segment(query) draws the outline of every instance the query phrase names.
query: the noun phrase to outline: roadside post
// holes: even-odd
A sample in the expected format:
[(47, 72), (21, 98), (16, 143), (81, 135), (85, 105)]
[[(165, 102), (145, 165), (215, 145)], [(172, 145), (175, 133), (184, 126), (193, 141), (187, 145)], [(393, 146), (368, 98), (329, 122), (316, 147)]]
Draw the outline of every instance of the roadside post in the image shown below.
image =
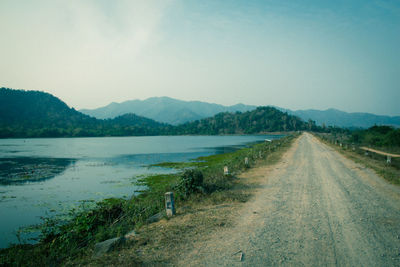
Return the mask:
[(271, 144), (272, 140), (268, 139), (265, 139), (266, 144), (268, 144), (268, 147), (270, 153), (271, 151)]
[(224, 175), (229, 175), (229, 173), (228, 166), (224, 166)]
[(387, 164), (391, 164), (391, 156), (387, 156), (387, 162), (386, 160)]
[(249, 165), (249, 161), (248, 157), (245, 157), (244, 162), (245, 160), (245, 166), (248, 167)]
[(173, 192), (168, 192), (166, 193), (165, 194), (165, 200), (166, 214), (169, 218), (170, 217), (176, 214), (174, 202)]

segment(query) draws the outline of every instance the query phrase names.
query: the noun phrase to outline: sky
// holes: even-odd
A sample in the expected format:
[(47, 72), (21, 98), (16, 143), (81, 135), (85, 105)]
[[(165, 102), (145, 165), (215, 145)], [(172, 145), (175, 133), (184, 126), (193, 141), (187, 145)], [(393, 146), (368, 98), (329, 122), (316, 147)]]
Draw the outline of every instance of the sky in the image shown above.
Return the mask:
[(45, 91), (58, 97), (76, 109), (101, 107), (110, 103), (159, 96), (167, 96), (183, 100), (197, 100), (227, 105), (241, 103), (255, 105), (273, 105), (294, 110), (335, 108), (349, 112), (367, 112), (385, 115), (400, 116), (400, 0), (382, 0), (322, 1), (310, 0), (294, 1), (276, 0), (214, 1), (174, 0), (111, 1), (105, 0), (0, 0), (0, 86), (17, 89)]

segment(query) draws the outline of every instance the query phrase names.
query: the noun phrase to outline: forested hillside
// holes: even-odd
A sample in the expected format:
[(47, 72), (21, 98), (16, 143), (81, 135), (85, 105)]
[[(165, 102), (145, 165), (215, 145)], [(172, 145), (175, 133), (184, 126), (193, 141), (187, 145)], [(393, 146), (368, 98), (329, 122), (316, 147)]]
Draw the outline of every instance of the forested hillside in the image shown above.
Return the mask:
[(100, 120), (81, 113), (72, 108), (68, 107), (64, 102), (50, 94), (38, 91), (32, 91), (16, 90), (5, 88), (0, 88), (0, 137), (53, 137), (86, 136), (105, 136), (142, 135), (154, 135), (159, 133), (166, 125), (157, 122), (153, 120), (131, 114), (127, 114), (116, 118), (112, 120)]
[(272, 107), (258, 107), (257, 109), (243, 113), (239, 112), (233, 113), (220, 113), (212, 117), (181, 125), (177, 127), (177, 133), (180, 134), (250, 134), (268, 132), (284, 131), (311, 130), (316, 130), (315, 122), (310, 121), (307, 123), (297, 117), (280, 111)]
[(306, 130), (318, 130), (313, 121), (305, 122), (297, 117), (278, 110), (272, 107), (260, 107), (252, 111), (231, 113), (227, 112), (218, 114), (214, 116), (200, 120), (175, 126), (158, 122), (150, 119), (133, 114), (125, 114), (112, 119), (96, 119), (67, 106), (64, 102), (48, 93), (33, 91), (16, 90), (5, 88), (0, 88), (0, 137), (4, 138), (11, 137), (50, 137), (117, 136), (160, 135), (177, 135), (190, 134), (197, 135), (240, 134), (255, 134), (268, 132)]

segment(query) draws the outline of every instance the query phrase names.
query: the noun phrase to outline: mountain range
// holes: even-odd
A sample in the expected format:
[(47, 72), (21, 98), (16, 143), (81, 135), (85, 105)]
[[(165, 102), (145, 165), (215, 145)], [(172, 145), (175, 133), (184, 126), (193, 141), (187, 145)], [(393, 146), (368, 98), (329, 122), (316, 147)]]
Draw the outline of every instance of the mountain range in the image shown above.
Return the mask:
[(222, 112), (209, 117), (177, 125), (163, 123), (131, 113), (126, 113), (113, 118), (99, 119), (84, 114), (70, 107), (60, 99), (48, 93), (37, 91), (16, 90), (7, 88), (0, 88), (0, 138), (19, 137), (78, 137), (105, 136), (174, 135), (191, 134), (195, 135), (236, 134), (257, 134), (276, 131), (320, 130), (311, 122), (305, 122), (296, 116), (290, 115), (273, 107), (259, 107), (250, 111)]
[(145, 100), (132, 100), (119, 103), (114, 102), (106, 106), (95, 109), (81, 109), (80, 112), (99, 119), (107, 119), (128, 113), (132, 113), (152, 119), (161, 122), (176, 125), (205, 118), (210, 117), (222, 112), (243, 112), (253, 110), (257, 107), (241, 104), (231, 106), (227, 106), (197, 101), (184, 101), (167, 97), (153, 97)]
[(288, 113), (299, 117), (306, 121), (310, 119), (314, 121), (319, 125), (334, 126), (345, 128), (367, 128), (371, 127), (375, 125), (385, 125), (397, 127), (400, 127), (400, 116), (391, 116), (377, 115), (369, 113), (365, 113), (357, 112), (350, 113), (331, 108), (326, 110), (317, 110), (313, 109), (292, 111), (293, 110), (277, 108)]
[[(85, 109), (79, 110), (83, 113), (101, 119), (113, 118), (120, 115), (128, 113), (133, 113), (161, 122), (176, 125), (210, 117), (222, 112), (242, 112), (254, 110), (256, 106), (240, 104), (228, 106), (197, 101), (184, 101), (166, 97), (154, 97), (144, 100), (132, 100), (119, 103), (112, 103), (106, 106), (95, 109)], [(400, 116), (385, 116), (366, 113), (349, 113), (335, 109), (319, 110), (310, 109), (293, 111), (293, 110), (276, 107), (278, 109), (289, 114), (297, 116), (306, 121), (310, 119), (316, 122), (317, 125), (335, 126), (349, 128), (367, 128), (376, 125), (388, 125), (400, 127)]]

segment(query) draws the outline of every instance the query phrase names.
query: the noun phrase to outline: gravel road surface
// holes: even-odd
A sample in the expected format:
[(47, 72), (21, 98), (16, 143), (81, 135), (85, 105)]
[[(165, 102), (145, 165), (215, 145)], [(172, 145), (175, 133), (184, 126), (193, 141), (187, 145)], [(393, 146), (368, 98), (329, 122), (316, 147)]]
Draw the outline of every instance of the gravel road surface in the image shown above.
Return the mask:
[(283, 161), (272, 168), (258, 168), (244, 175), (260, 175), (262, 186), (251, 201), (247, 202), (239, 211), (233, 227), (221, 230), (197, 244), (194, 250), (180, 258), (176, 265), (189, 266), (400, 266), (400, 187), (389, 184), (373, 172), (347, 159), (309, 134), (304, 133), (284, 156)]

